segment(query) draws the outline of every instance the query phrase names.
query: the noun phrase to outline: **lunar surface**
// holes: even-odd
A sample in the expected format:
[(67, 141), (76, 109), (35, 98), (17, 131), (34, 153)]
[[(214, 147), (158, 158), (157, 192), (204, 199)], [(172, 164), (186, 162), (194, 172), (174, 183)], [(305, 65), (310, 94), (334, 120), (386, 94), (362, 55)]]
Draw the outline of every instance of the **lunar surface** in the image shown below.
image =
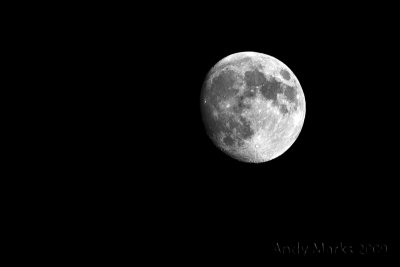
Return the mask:
[(201, 97), (202, 116), (208, 135), (217, 146), (228, 155), (241, 161), (259, 163), (269, 161), (283, 154), (293, 144), (300, 132), (305, 118), (305, 101), (304, 94), (299, 82), (293, 72), (282, 62), (271, 56), (255, 52), (241, 52), (226, 57), (219, 61), (209, 72), (204, 82)]

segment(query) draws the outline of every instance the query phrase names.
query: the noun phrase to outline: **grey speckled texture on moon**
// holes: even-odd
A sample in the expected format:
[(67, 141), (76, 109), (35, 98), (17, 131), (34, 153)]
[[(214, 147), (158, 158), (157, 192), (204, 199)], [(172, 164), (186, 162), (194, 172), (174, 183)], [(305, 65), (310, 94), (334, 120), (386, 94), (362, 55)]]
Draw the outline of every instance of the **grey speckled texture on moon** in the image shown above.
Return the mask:
[[(280, 114), (272, 112), (269, 108), (259, 109), (260, 117), (265, 120), (263, 128), (258, 129), (254, 135), (240, 151), (232, 151), (232, 149), (227, 149), (223, 144), (219, 144), (219, 148), (234, 158), (244, 162), (250, 162), (259, 163), (268, 161), (277, 158), (288, 150), (293, 144), (298, 137), (304, 123), (306, 107), (304, 93), (298, 80), (294, 73), (281, 61), (271, 56), (255, 52), (243, 52), (230, 55), (219, 61), (210, 71), (211, 74), (222, 68), (232, 64), (237, 64), (238, 66), (245, 65), (249, 62), (254, 65), (261, 66), (262, 71), (266, 74), (278, 77), (283, 83), (296, 88), (298, 105), (297, 110), (289, 117), (283, 120)], [(212, 84), (208, 75), (210, 80), (206, 81), (208, 85)], [(253, 122), (258, 124), (258, 121)]]

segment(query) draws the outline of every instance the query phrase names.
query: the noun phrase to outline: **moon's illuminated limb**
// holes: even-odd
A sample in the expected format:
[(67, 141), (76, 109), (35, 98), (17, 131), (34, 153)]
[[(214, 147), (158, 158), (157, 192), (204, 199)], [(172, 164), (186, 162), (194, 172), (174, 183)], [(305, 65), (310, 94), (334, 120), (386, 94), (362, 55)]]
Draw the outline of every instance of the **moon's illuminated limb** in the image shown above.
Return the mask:
[(220, 143), (223, 150), (245, 159), (250, 162), (259, 163), (271, 160), (283, 154), (294, 142), (301, 129), (304, 118), (304, 112), (300, 110), (288, 117), (284, 118), (275, 112), (264, 109), (262, 112), (263, 119), (266, 123), (255, 132), (254, 136), (241, 148), (229, 148), (222, 143), (222, 138)]
[(304, 118), (304, 113), (297, 113), (283, 120), (279, 115), (273, 114), (267, 114), (267, 111), (264, 115), (269, 117), (268, 122), (264, 127), (259, 129), (254, 135), (252, 139), (247, 142), (243, 149), (236, 151), (236, 153), (240, 154), (246, 158), (251, 162), (259, 163), (271, 160), (283, 154), (294, 142), (301, 129)]

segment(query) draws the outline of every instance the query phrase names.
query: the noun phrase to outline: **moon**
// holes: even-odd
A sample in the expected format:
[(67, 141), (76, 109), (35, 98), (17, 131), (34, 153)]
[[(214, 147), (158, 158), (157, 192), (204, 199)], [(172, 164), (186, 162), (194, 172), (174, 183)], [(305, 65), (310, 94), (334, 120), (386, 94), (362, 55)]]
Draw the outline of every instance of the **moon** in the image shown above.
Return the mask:
[(205, 79), (201, 95), (201, 103), (202, 115), (205, 127), (209, 136), (216, 146), (226, 154), (233, 158), (243, 162), (260, 163), (269, 161), (278, 157), (286, 152), (293, 144), (299, 135), (304, 123), (306, 107), (304, 94), (300, 83), (295, 75), (287, 65), (272, 56), (256, 52), (240, 52), (228, 56), (222, 59), (213, 66)]

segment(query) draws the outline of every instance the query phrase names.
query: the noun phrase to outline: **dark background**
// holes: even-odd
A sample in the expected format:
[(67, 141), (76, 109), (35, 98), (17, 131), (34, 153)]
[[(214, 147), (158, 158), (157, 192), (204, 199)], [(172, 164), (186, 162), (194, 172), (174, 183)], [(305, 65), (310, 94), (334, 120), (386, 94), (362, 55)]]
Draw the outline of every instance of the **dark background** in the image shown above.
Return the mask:
[[(103, 218), (114, 223), (117, 235), (126, 241), (140, 234), (145, 234), (144, 248), (155, 246), (166, 251), (165, 259), (176, 256), (207, 261), (216, 256), (222, 260), (264, 261), (264, 256), (273, 254), (273, 242), (320, 241), (387, 243), (392, 254), (397, 251), (395, 240), (397, 138), (398, 44), (391, 10), (372, 7), (309, 6), (289, 7), (285, 11), (268, 6), (226, 6), (222, 7), (167, 5), (143, 9), (139, 7), (119, 8), (101, 12), (89, 11), (95, 18), (77, 26), (84, 42), (83, 47), (88, 59), (96, 71), (88, 70), (96, 85), (89, 82), (82, 87), (90, 88), (89, 109), (81, 125), (96, 130), (86, 136), (88, 152), (79, 163), (86, 170), (80, 173), (83, 192), (93, 194), (87, 210), (109, 215)], [(257, 164), (239, 162), (222, 153), (207, 136), (201, 119), (200, 96), (203, 83), (209, 70), (224, 57), (241, 51), (253, 51), (273, 56), (283, 62), (294, 72), (302, 87), (306, 102), (306, 115), (302, 130), (296, 141), (284, 154), (269, 162)]]
[[(228, 257), (261, 257), (272, 252), (271, 245), (276, 241), (300, 241), (389, 242), (394, 250), (395, 184), (398, 142), (396, 126), (397, 104), (397, 43), (394, 38), (393, 20), (384, 10), (338, 9), (322, 8), (314, 11), (285, 13), (284, 18), (261, 13), (252, 16), (226, 15), (231, 10), (195, 12), (194, 10), (154, 16), (144, 28), (133, 26), (136, 40), (144, 47), (150, 61), (145, 64), (144, 99), (145, 104), (139, 112), (151, 127), (131, 126), (147, 136), (144, 155), (146, 170), (135, 178), (145, 182), (146, 192), (150, 192), (149, 201), (157, 219), (154, 225), (156, 232), (166, 236), (165, 246), (176, 240), (197, 255), (224, 255)], [(200, 114), (200, 95), (203, 81), (211, 67), (227, 55), (242, 51), (254, 51), (270, 55), (282, 61), (294, 72), (301, 84), (306, 98), (306, 115), (303, 127), (295, 143), (281, 156), (269, 162), (261, 164), (242, 163), (230, 158), (215, 147), (205, 133)], [(141, 141), (134, 140), (132, 146)]]
[[(40, 241), (69, 255), (84, 254), (94, 251), (99, 259), (113, 251), (120, 255), (146, 255), (149, 261), (220, 263), (267, 263), (275, 242), (338, 242), (387, 244), (391, 255), (399, 254), (396, 238), (398, 222), (397, 170), (398, 148), (398, 47), (395, 8), (387, 6), (311, 5), (273, 7), (269, 4), (231, 3), (223, 7), (216, 4), (161, 4), (114, 6), (101, 2), (88, 6), (53, 7), (34, 5), (15, 8), (17, 14), (7, 21), (7, 29), (11, 34), (7, 41), (13, 49), (4, 50), (13, 58), (7, 69), (13, 73), (15, 100), (8, 112), (20, 116), (10, 128), (17, 139), (13, 151), (18, 159), (13, 167), (17, 193), (6, 201), (20, 203), (19, 208), (12, 208), (19, 233), (29, 238), (29, 243), (14, 241), (35, 248)], [(303, 127), (296, 141), (284, 154), (269, 162), (257, 164), (239, 162), (222, 153), (206, 135), (200, 113), (200, 94), (206, 74), (222, 58), (241, 51), (253, 51), (270, 55), (285, 63), (298, 78), (306, 98), (306, 114)], [(62, 241), (68, 250), (54, 245)]]

